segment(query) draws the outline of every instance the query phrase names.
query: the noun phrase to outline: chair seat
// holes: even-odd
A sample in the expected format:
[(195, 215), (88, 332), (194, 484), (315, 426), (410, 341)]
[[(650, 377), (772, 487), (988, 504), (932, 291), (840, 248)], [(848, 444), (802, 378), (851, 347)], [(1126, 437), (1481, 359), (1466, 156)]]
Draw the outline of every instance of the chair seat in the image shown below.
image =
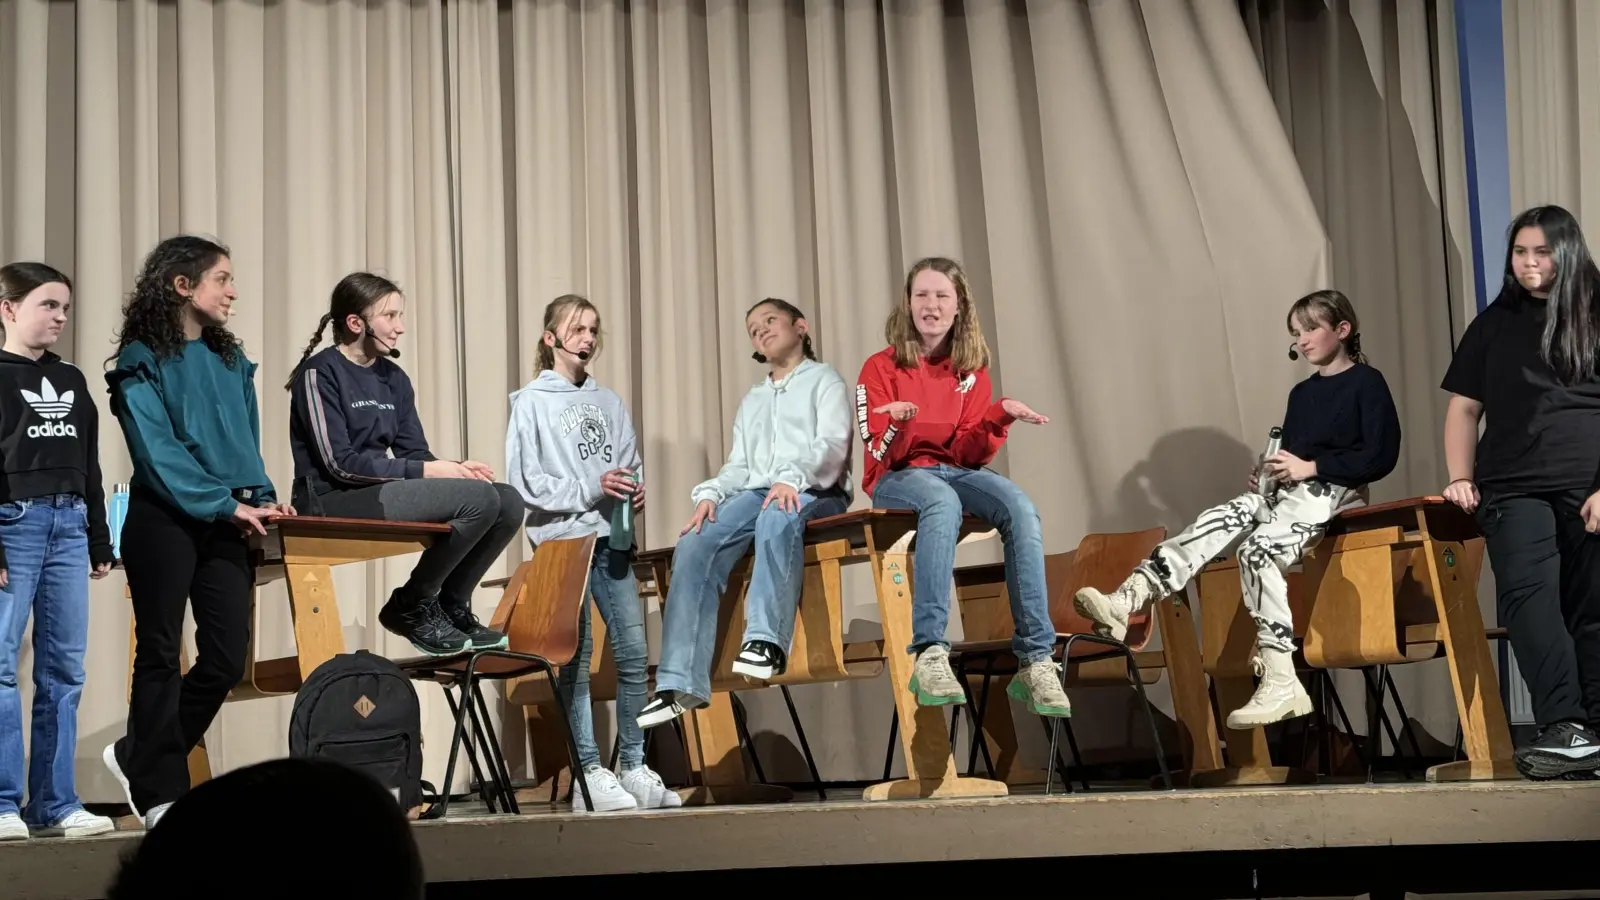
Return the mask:
[[(993, 674), (1003, 674), (1017, 671), (1017, 662), (1010, 639), (952, 643), (950, 653), (953, 660), (959, 661), (963, 658), (982, 658), (985, 663), (984, 670)], [(1078, 635), (1080, 639), (1073, 644), (1070, 661), (1076, 664), (1111, 658), (1121, 658), (1124, 652), (1122, 645), (1112, 646), (1101, 642), (1107, 639), (1095, 638), (1089, 641)], [(1055, 636), (1054, 659), (1060, 663), (1066, 640), (1075, 634), (1058, 632)]]
[[(395, 664), (413, 678), (421, 680), (430, 680), (441, 677), (459, 677), (464, 674), (468, 664), (475, 652), (506, 652), (502, 651), (473, 651), (446, 657), (429, 657), (425, 656), (394, 660)], [(547, 663), (496, 655), (480, 658), (474, 669), (474, 676), (478, 678), (501, 679), (515, 677), (543, 668)]]

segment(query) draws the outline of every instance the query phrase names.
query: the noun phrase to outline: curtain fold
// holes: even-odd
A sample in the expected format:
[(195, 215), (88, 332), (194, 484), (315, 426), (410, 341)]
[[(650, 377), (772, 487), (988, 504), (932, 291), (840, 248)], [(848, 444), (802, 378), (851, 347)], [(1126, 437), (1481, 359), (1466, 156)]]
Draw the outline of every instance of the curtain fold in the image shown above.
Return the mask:
[[(1509, 171), (1513, 212), (1548, 202), (1567, 207), (1583, 223), (1600, 211), (1600, 139), (1600, 59), (1593, 50), (1600, 40), (1600, 6), (1581, 0), (1505, 0), (1503, 8)], [(1589, 225), (1589, 233), (1600, 232), (1600, 225)]]

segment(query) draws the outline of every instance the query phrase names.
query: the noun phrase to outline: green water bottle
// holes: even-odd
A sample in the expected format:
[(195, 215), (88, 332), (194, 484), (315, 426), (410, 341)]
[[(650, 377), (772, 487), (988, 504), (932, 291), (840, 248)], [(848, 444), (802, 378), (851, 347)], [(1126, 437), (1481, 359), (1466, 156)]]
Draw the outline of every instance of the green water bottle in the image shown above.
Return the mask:
[[(633, 526), (633, 504), (631, 495), (615, 502), (610, 524), (609, 545), (612, 550), (622, 552), (631, 549), (634, 543)], [(639, 480), (635, 473), (628, 476), (636, 486)]]

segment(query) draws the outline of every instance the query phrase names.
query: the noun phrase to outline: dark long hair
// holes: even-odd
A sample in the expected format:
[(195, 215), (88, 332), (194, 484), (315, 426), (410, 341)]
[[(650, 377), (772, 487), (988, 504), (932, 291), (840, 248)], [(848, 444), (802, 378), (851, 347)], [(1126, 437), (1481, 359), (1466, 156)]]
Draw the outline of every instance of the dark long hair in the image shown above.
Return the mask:
[[(362, 332), (351, 332), (346, 326), (348, 316), (355, 315), (365, 319), (367, 308), (393, 294), (402, 293), (396, 283), (382, 276), (367, 272), (356, 272), (347, 275), (337, 284), (331, 295), (329, 311), (322, 316), (317, 327), (302, 354), (301, 363), (309, 358), (324, 338), (324, 333), (331, 323), (335, 327), (334, 340), (339, 345), (353, 342), (362, 336)], [(285, 390), (291, 390), (299, 373), (298, 365), (285, 386)]]
[[(59, 283), (64, 285), (70, 293), (73, 285), (67, 276), (54, 268), (43, 263), (22, 261), (8, 264), (0, 268), (0, 303), (20, 303), (36, 289), (47, 284)], [(4, 330), (3, 318), (0, 318), (0, 331)]]
[[(179, 355), (186, 341), (183, 310), (189, 301), (177, 292), (173, 282), (179, 275), (196, 284), (221, 260), (232, 256), (225, 246), (205, 238), (183, 235), (162, 240), (145, 258), (132, 290), (123, 306), (123, 324), (117, 335), (117, 349), (107, 361), (114, 361), (124, 348), (136, 341), (142, 342), (160, 359)], [(224, 326), (208, 325), (203, 328), (201, 338), (231, 369), (243, 356), (242, 342)]]
[[(792, 322), (805, 321), (806, 317), (797, 307), (785, 300), (774, 298), (766, 298), (752, 306), (746, 313), (746, 318), (756, 310), (763, 306), (771, 306), (780, 312), (789, 316)], [(815, 361), (817, 357), (814, 351), (811, 337), (809, 332), (802, 336), (802, 351), (805, 358)], [(769, 360), (758, 351), (752, 354), (752, 358), (759, 363), (765, 364)]]
[(1517, 234), (1524, 228), (1536, 227), (1542, 230), (1555, 262), (1555, 280), (1549, 291), (1548, 310), (1540, 345), (1540, 355), (1563, 383), (1572, 384), (1593, 380), (1600, 372), (1600, 276), (1577, 221), (1569, 211), (1559, 206), (1548, 205), (1529, 209), (1516, 217), (1508, 230), (1502, 295), (1527, 293), (1513, 272), (1513, 252)]

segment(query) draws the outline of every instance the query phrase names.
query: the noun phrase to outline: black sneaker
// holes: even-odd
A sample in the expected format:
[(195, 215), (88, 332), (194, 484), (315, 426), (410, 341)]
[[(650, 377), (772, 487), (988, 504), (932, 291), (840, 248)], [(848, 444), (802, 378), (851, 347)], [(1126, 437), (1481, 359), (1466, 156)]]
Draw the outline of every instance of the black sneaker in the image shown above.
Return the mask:
[(1524, 776), (1533, 780), (1575, 779), (1589, 780), (1600, 767), (1600, 736), (1584, 724), (1568, 721), (1545, 727), (1532, 742), (1516, 751), (1515, 762), (1518, 769)]
[(453, 627), (468, 638), (469, 646), (471, 650), (504, 649), (509, 643), (507, 635), (489, 628), (481, 623), (478, 617), (468, 608), (445, 607), (440, 603), (445, 616)]
[(671, 721), (683, 715), (690, 710), (704, 705), (690, 695), (669, 690), (657, 692), (653, 698), (642, 708), (636, 720), (639, 727), (645, 729)]
[(403, 596), (397, 589), (381, 610), (378, 617), (381, 625), (389, 631), (409, 640), (418, 651), (428, 656), (443, 657), (465, 652), (469, 642), (468, 637), (454, 627), (441, 611), (436, 600), (431, 598), (420, 604)]
[(766, 680), (786, 670), (786, 653), (775, 644), (765, 641), (748, 641), (743, 646), (732, 666), (732, 671), (755, 679)]

